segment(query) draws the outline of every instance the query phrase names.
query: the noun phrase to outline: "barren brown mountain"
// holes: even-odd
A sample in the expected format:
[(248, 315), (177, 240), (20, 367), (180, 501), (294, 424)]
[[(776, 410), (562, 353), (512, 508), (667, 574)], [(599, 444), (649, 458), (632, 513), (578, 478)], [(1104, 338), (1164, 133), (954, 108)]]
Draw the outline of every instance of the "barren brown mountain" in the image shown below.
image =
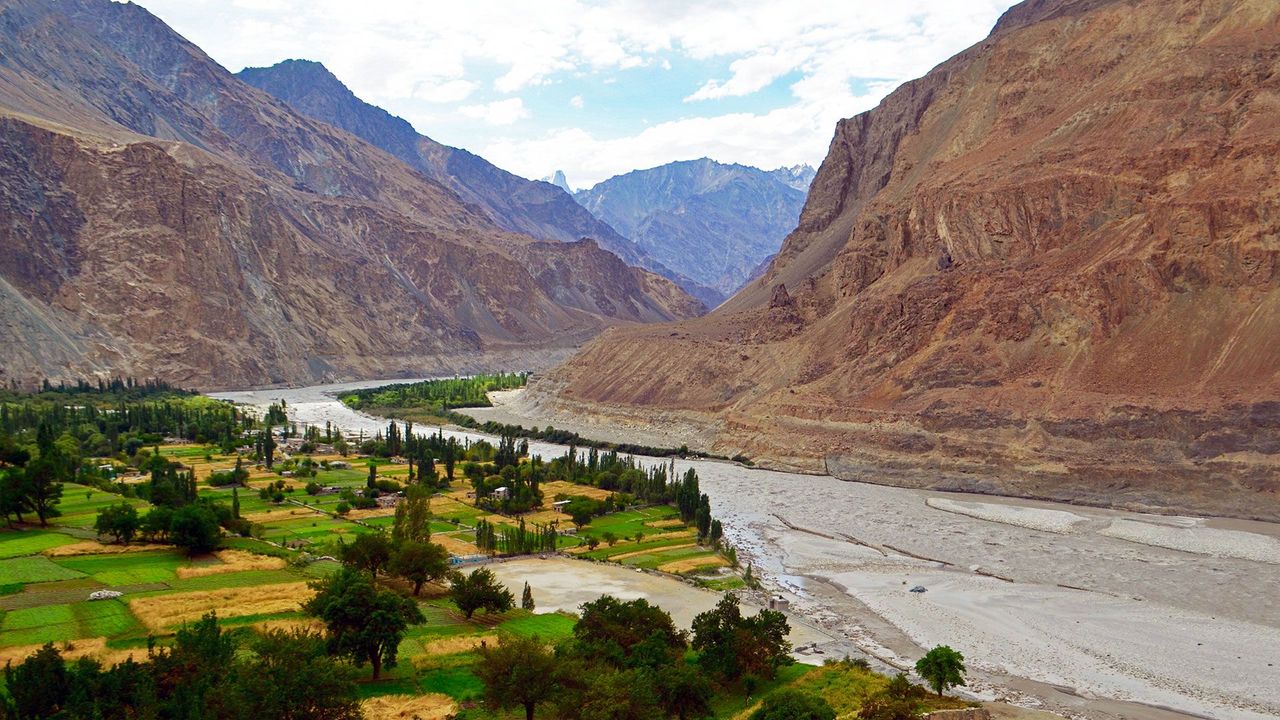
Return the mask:
[(1009, 10), (986, 40), (895, 91), (873, 110), (839, 123), (799, 223), (765, 274), (708, 317), (672, 325), (612, 330), (535, 384), (525, 401), (544, 415), (563, 413), (631, 422), (680, 422), (706, 430), (708, 446), (786, 466), (879, 482), (1014, 494), (1083, 502), (1280, 519), (1280, 44), (1280, 4), (1272, 0), (1030, 0)]
[(629, 266), (591, 242), (541, 242), (502, 229), (452, 191), (353, 135), (308, 118), (236, 78), (141, 7), (106, 0), (0, 1), (0, 381), (79, 377), (92, 373), (155, 376), (186, 385), (222, 387), (504, 366), (531, 367), (546, 363), (610, 325), (687, 318), (701, 312), (701, 306), (667, 280)]

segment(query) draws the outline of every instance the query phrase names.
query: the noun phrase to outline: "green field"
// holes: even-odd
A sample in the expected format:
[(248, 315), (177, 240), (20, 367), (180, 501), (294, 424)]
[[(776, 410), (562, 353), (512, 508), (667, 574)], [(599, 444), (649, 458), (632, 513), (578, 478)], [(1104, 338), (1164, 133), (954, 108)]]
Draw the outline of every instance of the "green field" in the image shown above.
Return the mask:
[(35, 554), (51, 548), (74, 543), (80, 540), (59, 532), (48, 530), (0, 530), (0, 558), (11, 558)]
[(89, 576), (105, 586), (119, 586), (172, 581), (176, 579), (176, 569), (187, 561), (177, 550), (171, 551), (135, 552), (112, 555), (89, 555), (55, 559), (56, 564)]
[(84, 576), (82, 572), (55, 564), (47, 558), (42, 556), (27, 556), (0, 560), (0, 583), (6, 584), (17, 583), (36, 583), (70, 579)]

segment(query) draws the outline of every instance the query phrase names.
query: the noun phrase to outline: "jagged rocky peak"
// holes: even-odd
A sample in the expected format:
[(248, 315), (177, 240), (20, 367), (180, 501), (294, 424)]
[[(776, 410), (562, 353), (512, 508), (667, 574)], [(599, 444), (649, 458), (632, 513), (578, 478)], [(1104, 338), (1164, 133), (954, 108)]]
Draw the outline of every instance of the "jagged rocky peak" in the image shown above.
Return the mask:
[(769, 171), (738, 164), (725, 164), (703, 157), (625, 173), (575, 193), (575, 197), (595, 215), (635, 242), (642, 250), (678, 272), (712, 288), (726, 298), (748, 281), (759, 264), (778, 250), (786, 234), (795, 228), (806, 192), (799, 186), (804, 176), (803, 168)]
[(556, 170), (553, 174), (542, 178), (541, 181), (552, 184), (568, 193), (574, 192), (569, 185), (565, 173), (561, 170)]

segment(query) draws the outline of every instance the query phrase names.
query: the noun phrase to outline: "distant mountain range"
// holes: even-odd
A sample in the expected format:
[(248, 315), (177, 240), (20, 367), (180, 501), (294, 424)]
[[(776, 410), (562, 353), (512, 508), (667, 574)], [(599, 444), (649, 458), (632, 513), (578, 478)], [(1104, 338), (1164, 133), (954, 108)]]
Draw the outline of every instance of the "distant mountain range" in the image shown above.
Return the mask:
[(639, 254), (629, 241), (586, 212), (558, 187), (517, 178), (470, 154), (419, 137), (407, 124), (357, 100), (318, 64), (290, 63), (282, 69), (244, 73), (272, 95), (234, 76), (142, 7), (103, 0), (11, 0), (0, 5), (0, 260), (0, 383), (111, 374), (149, 377), (204, 388), (544, 365), (611, 325), (689, 318), (702, 312), (700, 304), (668, 280), (623, 262)]
[(677, 162), (616, 176), (573, 195), (591, 213), (631, 240), (647, 255), (687, 277), (728, 297), (750, 280), (754, 271), (778, 250), (787, 234), (795, 229), (815, 169), (805, 165), (768, 171), (736, 164), (725, 164), (706, 159)]

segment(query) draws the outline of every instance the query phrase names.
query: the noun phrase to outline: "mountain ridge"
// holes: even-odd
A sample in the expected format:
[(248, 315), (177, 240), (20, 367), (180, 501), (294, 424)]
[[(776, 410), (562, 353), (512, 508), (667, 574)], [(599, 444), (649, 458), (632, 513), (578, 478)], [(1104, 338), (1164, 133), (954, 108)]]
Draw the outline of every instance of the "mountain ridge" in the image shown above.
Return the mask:
[(98, 0), (14, 1), (0, 8), (0, 171), (0, 317), (0, 382), (110, 375), (155, 376), (188, 386), (212, 388), (543, 365), (610, 325), (697, 315), (701, 307), (667, 280), (628, 266), (592, 241), (548, 242), (505, 231), (448, 188), (353, 135), (302, 116), (271, 96), (240, 81), (140, 6)]
[(574, 197), (593, 214), (633, 241), (647, 254), (728, 297), (749, 279), (752, 271), (779, 247), (782, 239), (796, 225), (812, 170), (805, 165), (768, 171), (735, 163), (729, 164), (704, 158), (680, 161), (618, 175), (575, 193)]
[(894, 91), (873, 110), (839, 122), (798, 222), (765, 272), (705, 318), (650, 328), (611, 331), (532, 384), (523, 403), (533, 416), (582, 416), (634, 425), (673, 422), (704, 429), (706, 447), (724, 455), (744, 454), (766, 464), (907, 486), (1016, 495), (1141, 509), (1280, 519), (1280, 342), (1280, 190), (1273, 183), (1280, 133), (1274, 99), (1280, 90), (1280, 50), (1264, 40), (1280, 33), (1280, 6), (1259, 0), (1214, 3), (1092, 0), (1035, 0), (1013, 7), (984, 40)]

